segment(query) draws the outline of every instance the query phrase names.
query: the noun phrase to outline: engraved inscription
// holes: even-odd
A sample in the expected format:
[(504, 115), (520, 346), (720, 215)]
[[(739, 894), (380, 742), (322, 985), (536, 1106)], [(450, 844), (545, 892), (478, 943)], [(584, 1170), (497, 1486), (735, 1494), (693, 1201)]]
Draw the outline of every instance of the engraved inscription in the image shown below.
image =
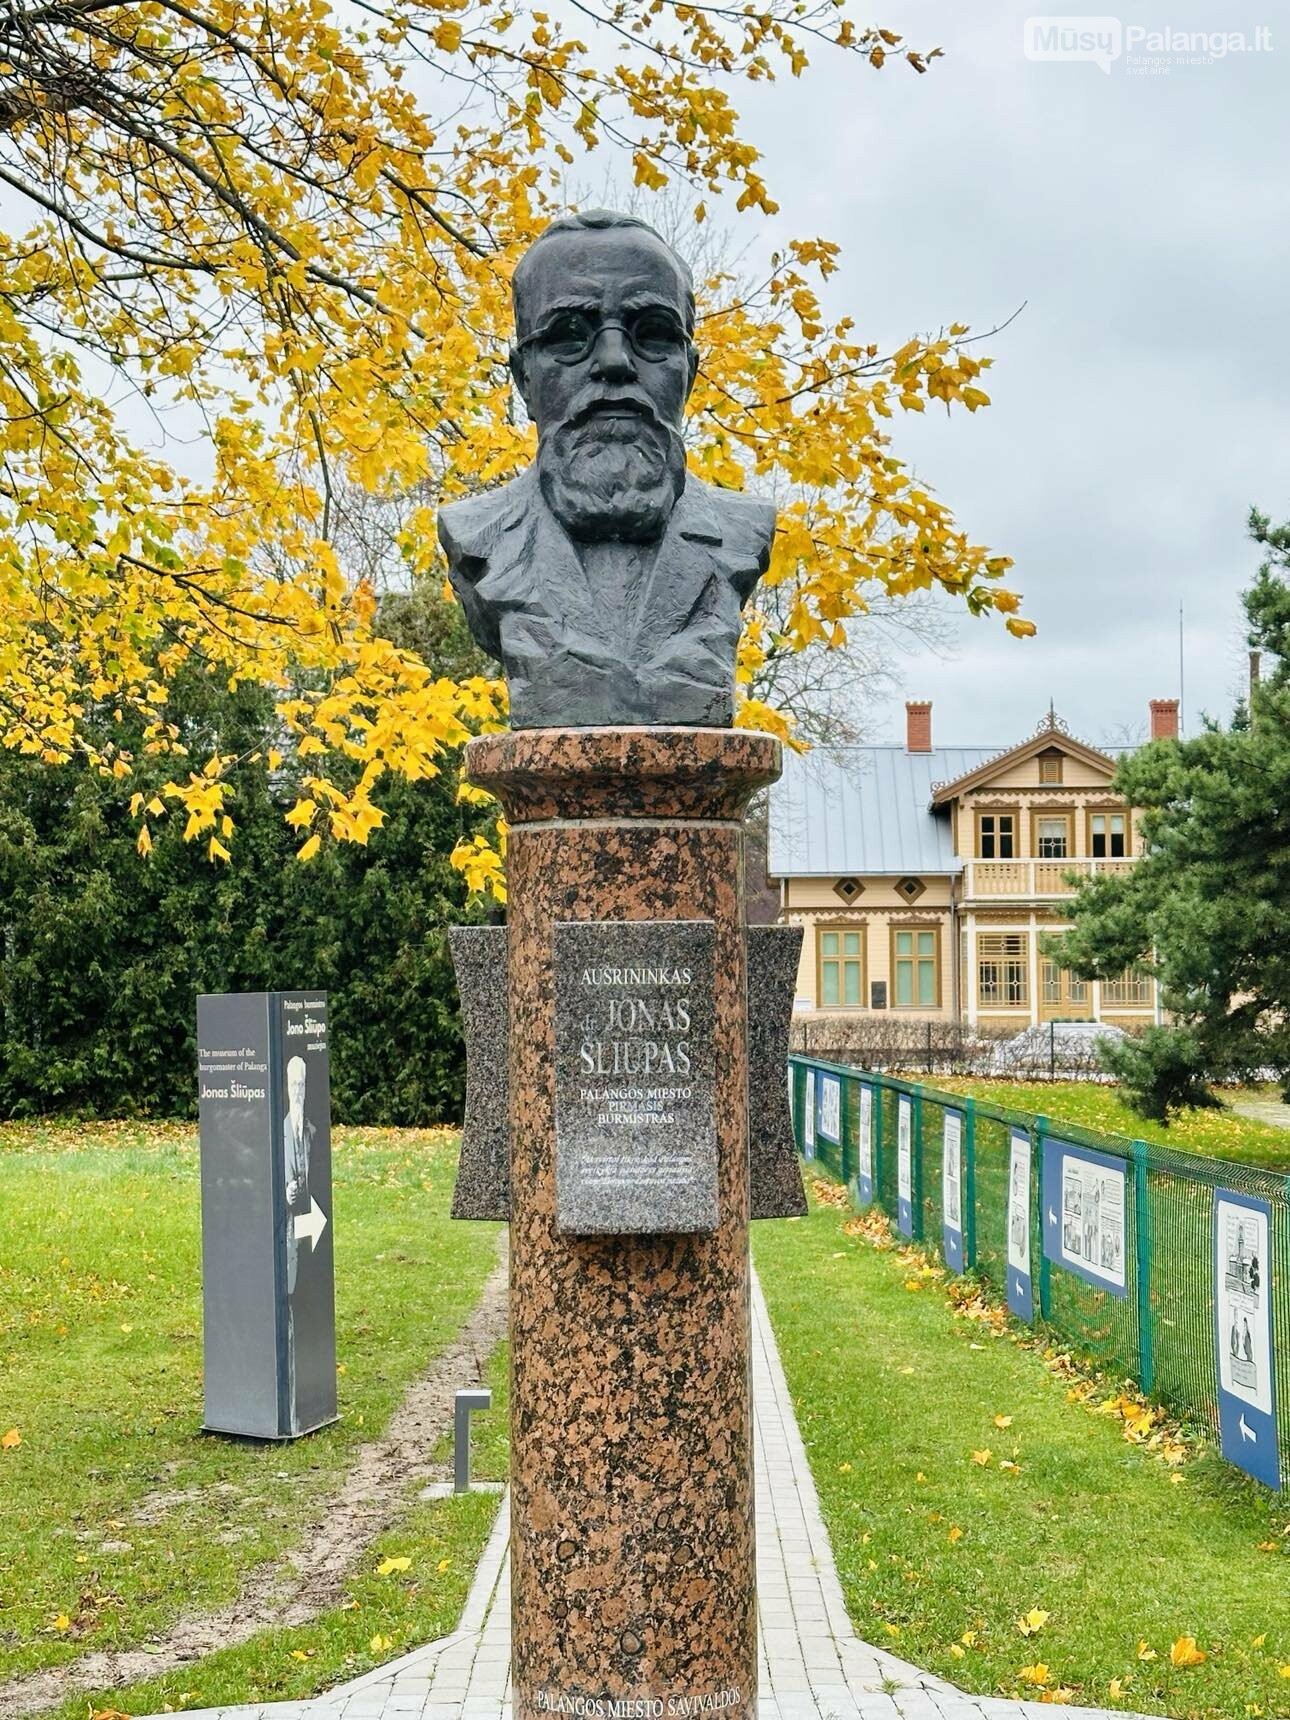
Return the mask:
[(711, 922), (560, 923), (555, 928), (556, 1012), (556, 1155), (558, 1226), (576, 1234), (640, 1234), (708, 1231), (717, 1225), (713, 975), (714, 927)]

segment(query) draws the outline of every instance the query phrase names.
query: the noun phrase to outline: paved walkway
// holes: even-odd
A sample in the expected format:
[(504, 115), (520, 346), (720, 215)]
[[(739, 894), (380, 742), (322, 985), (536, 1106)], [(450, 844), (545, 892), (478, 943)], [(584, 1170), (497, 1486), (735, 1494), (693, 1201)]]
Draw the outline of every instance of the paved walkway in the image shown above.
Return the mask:
[[(761, 1627), (759, 1720), (1136, 1720), (1141, 1718), (1114, 1712), (972, 1696), (858, 1638), (848, 1618), (803, 1445), (759, 1286), (754, 1283), (753, 1325), (758, 1591)], [(503, 1504), (455, 1633), (311, 1701), (195, 1711), (192, 1720), (510, 1720), (508, 1514)]]

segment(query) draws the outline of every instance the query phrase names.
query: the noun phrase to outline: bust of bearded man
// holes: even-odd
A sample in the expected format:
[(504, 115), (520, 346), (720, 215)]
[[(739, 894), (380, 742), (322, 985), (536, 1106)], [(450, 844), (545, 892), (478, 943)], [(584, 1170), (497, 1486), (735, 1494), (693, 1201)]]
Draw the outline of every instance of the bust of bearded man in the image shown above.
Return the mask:
[(729, 726), (733, 719), (735, 662), (743, 606), (768, 564), (776, 514), (770, 502), (702, 483), (687, 472), (681, 428), (698, 361), (693, 339), (695, 304), (690, 270), (655, 231), (633, 217), (595, 210), (559, 219), (544, 231), (521, 259), (512, 282), (517, 335), (510, 362), (516, 384), (539, 434), (536, 463), (512, 482), (441, 509), (438, 528), (451, 579), (477, 643), (504, 666), (514, 728), (632, 725)]

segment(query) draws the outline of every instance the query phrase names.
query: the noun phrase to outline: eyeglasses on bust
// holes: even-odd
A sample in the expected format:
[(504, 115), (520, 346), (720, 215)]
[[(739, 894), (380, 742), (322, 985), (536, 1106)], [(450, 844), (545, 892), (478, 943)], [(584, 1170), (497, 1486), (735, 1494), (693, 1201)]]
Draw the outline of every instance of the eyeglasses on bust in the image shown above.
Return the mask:
[(601, 333), (609, 329), (619, 329), (637, 356), (650, 363), (662, 363), (690, 344), (685, 328), (674, 314), (662, 307), (650, 307), (628, 315), (624, 320), (602, 319), (591, 313), (574, 310), (558, 312), (545, 326), (516, 343), (520, 350), (533, 344), (556, 362), (567, 365), (581, 362), (592, 352)]

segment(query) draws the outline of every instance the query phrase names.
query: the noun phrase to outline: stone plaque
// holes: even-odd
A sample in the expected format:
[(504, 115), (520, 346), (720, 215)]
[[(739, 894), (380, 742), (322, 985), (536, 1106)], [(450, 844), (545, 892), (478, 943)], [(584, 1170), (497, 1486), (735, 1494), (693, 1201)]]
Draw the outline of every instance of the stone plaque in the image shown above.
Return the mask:
[(718, 1223), (714, 1029), (714, 924), (708, 921), (558, 922), (554, 929), (556, 1017), (556, 1149), (557, 1225), (570, 1234), (651, 1234), (713, 1231)]

